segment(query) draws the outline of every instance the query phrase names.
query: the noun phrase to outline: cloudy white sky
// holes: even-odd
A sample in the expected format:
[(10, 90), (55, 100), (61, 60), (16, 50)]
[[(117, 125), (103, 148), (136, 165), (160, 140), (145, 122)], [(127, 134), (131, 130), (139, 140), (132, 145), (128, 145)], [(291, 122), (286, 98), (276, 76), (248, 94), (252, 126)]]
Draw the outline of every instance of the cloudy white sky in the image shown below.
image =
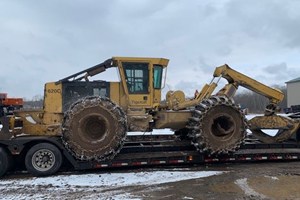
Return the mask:
[(0, 0), (0, 92), (7, 92), (10, 96), (30, 98), (34, 96), (43, 94), (43, 86), (45, 82), (55, 81), (88, 67), (95, 65), (113, 56), (135, 56), (162, 57), (170, 59), (167, 82), (170, 89), (182, 89), (188, 93), (192, 93), (195, 89), (210, 81), (215, 67), (226, 63), (235, 69), (269, 85), (284, 85), (286, 81), (300, 77), (300, 1), (292, 0), (281, 1), (271, 0), (244, 0), (200, 0), (196, 1), (174, 0), (109, 0), (105, 1), (89, 0), (47, 0), (43, 1), (35, 0), (20, 1), (14, 0)]

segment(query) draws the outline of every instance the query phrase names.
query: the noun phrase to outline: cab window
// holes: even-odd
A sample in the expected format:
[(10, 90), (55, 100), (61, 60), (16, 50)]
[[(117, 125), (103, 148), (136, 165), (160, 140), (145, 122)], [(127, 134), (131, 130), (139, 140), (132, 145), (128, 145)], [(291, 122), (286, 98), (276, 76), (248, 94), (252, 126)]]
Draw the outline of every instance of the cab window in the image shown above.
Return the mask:
[(154, 89), (161, 89), (162, 83), (162, 77), (163, 71), (163, 67), (159, 65), (154, 65), (153, 74), (153, 83)]

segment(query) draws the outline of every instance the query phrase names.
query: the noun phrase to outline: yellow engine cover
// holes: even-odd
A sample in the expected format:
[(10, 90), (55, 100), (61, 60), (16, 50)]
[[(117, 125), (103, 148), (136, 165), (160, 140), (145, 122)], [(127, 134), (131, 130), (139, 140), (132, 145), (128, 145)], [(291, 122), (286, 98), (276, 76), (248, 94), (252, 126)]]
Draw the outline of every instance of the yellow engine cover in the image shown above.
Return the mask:
[(166, 95), (166, 99), (167, 105), (169, 109), (173, 109), (174, 107), (180, 103), (184, 102), (185, 100), (185, 95), (182, 90), (178, 90), (176, 91), (168, 91)]

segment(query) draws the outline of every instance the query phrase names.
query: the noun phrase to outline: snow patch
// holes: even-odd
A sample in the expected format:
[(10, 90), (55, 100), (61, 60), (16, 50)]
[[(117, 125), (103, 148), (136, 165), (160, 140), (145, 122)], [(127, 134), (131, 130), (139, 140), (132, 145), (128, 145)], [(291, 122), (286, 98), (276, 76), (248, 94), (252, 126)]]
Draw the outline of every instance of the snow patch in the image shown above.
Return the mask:
[(278, 177), (270, 176), (266, 176), (268, 175), (264, 176), (264, 177), (274, 180), (279, 180), (279, 178)]
[(204, 171), (200, 172), (188, 171), (155, 171), (153, 172), (143, 172), (121, 173), (90, 174), (76, 175), (61, 175), (52, 177), (48, 177), (32, 178), (20, 180), (2, 180), (0, 183), (0, 188), (8, 184), (13, 184), (16, 186), (23, 186), (27, 185), (31, 187), (42, 185), (50, 185), (56, 187), (70, 186), (89, 187), (122, 187), (136, 185), (153, 185), (165, 183), (175, 182), (185, 180), (201, 178), (220, 174), (224, 172), (216, 171)]
[(185, 196), (185, 197), (182, 198), (185, 199), (191, 200), (195, 198)]
[[(50, 177), (15, 179), (2, 179), (0, 182), (0, 199), (58, 199), (67, 197), (70, 195), (74, 197), (75, 194), (76, 199), (105, 199), (118, 200), (133, 199), (138, 200), (144, 198), (131, 194), (130, 191), (129, 186), (152, 186), (147, 188), (147, 191), (152, 190), (156, 191), (165, 189), (166, 187), (158, 186), (158, 184), (182, 181), (185, 180), (196, 179), (221, 174), (224, 172), (220, 171), (184, 171), (179, 168), (177, 172), (173, 170), (159, 171), (134, 172), (124, 173), (107, 173), (97, 174), (97, 173), (77, 175), (61, 175)], [(183, 199), (193, 199), (187, 196)]]
[(247, 178), (242, 178), (244, 179), (239, 179), (235, 181), (236, 186), (237, 185), (244, 191), (245, 195), (249, 196), (250, 197), (255, 197), (260, 199), (264, 199), (267, 197), (264, 195), (259, 193), (254, 190), (248, 185)]
[(175, 132), (169, 129), (153, 129), (153, 131), (151, 132), (128, 132), (127, 135), (135, 136), (136, 135), (173, 135), (174, 133)]

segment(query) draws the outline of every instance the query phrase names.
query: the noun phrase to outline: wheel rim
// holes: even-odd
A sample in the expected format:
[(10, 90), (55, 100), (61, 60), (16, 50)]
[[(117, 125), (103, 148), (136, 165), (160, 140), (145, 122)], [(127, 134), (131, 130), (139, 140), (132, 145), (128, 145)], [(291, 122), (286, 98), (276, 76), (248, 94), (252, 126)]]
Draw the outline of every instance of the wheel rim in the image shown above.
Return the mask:
[(213, 118), (211, 126), (210, 131), (211, 134), (217, 137), (222, 137), (227, 136), (229, 137), (234, 133), (236, 124), (232, 116), (225, 114), (221, 115), (219, 115)]
[(80, 120), (78, 126), (82, 134), (79, 136), (81, 136), (83, 140), (88, 141), (92, 141), (90, 140), (97, 141), (101, 141), (105, 136), (107, 131), (109, 131), (109, 124), (105, 118), (100, 115), (96, 114), (91, 114)]
[(40, 149), (33, 154), (32, 159), (32, 164), (35, 169), (39, 171), (46, 171), (50, 169), (54, 166), (55, 162), (55, 156), (53, 152), (47, 149)]

